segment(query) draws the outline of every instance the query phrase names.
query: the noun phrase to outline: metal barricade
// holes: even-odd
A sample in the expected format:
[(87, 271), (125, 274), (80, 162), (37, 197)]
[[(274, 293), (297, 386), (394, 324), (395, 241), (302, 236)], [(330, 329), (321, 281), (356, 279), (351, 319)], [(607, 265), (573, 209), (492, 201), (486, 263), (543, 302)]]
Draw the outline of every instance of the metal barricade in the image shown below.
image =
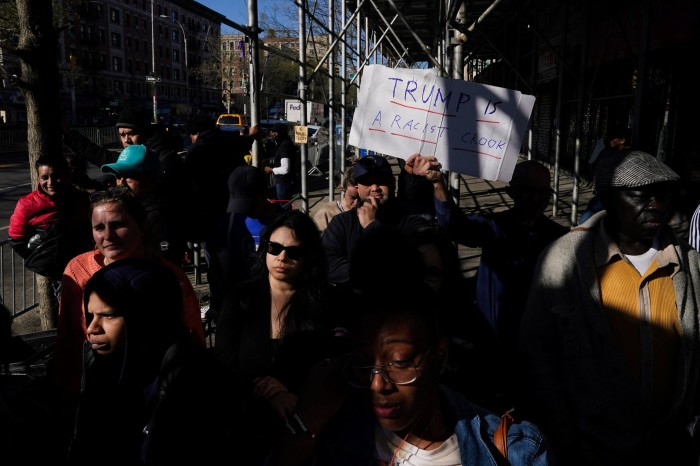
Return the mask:
[(3, 304), (10, 312), (13, 318), (18, 316), (38, 307), (38, 302), (36, 288), (36, 274), (25, 268), (23, 259), (15, 253), (10, 244), (9, 240), (1, 240), (0, 245), (0, 300)]
[(4, 130), (0, 131), (0, 153), (26, 151), (27, 149), (27, 129), (23, 130)]
[[(117, 128), (113, 126), (108, 127), (78, 127), (73, 129), (99, 145), (108, 145), (120, 143)], [(27, 151), (27, 129), (20, 130), (0, 130), (0, 153)]]

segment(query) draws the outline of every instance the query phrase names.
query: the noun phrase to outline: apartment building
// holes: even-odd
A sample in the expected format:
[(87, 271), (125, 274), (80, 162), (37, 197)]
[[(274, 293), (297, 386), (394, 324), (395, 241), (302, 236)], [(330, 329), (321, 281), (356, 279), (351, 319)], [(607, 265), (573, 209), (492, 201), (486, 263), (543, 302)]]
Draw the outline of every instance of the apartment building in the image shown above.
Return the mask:
[[(239, 103), (244, 102), (249, 92), (250, 80), (250, 60), (249, 41), (244, 34), (221, 34), (221, 59), (222, 67), (221, 81), (222, 101), (228, 106), (245, 107)], [(263, 73), (265, 69), (265, 63), (274, 52), (268, 50), (273, 48), (280, 51), (282, 57), (287, 56), (297, 60), (299, 53), (299, 37), (263, 37), (259, 39), (262, 45), (260, 49), (260, 66)], [(324, 35), (308, 40), (306, 49), (307, 57), (318, 60), (328, 51), (328, 37)], [(262, 101), (270, 103), (291, 96), (287, 95), (268, 95), (263, 83), (263, 97)]]
[(100, 2), (84, 1), (70, 3), (78, 10), (68, 10), (72, 23), (59, 39), (59, 67), (61, 75), (61, 95), (63, 107), (76, 124), (91, 124), (104, 122), (127, 106), (153, 107), (160, 116), (187, 115), (194, 109), (215, 112), (220, 109), (220, 81), (198, 77), (192, 70), (211, 59), (211, 44), (219, 43), (222, 15), (194, 1), (182, 0), (105, 0)]

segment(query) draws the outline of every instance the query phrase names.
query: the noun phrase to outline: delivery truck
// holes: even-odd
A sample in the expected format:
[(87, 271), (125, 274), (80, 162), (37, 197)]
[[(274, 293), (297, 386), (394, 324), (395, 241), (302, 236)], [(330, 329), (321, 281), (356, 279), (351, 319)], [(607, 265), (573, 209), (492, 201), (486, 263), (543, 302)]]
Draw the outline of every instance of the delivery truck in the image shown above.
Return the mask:
[[(298, 99), (285, 99), (285, 119), (290, 122), (301, 123), (301, 118), (302, 102)], [(324, 120), (324, 105), (316, 102), (307, 101), (307, 123), (321, 125)]]

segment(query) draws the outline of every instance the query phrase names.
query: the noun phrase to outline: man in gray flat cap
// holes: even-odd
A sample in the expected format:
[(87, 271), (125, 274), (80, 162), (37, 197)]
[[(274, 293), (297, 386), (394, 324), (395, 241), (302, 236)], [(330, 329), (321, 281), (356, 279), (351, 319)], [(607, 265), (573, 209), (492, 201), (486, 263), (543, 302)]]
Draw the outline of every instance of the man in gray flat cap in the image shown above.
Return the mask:
[(651, 155), (640, 151), (630, 151), (602, 159), (596, 167), (593, 183), (605, 209), (551, 244), (539, 257), (526, 310), (522, 320), (520, 347), (527, 376), (525, 410), (551, 440), (561, 465), (698, 465), (698, 459), (694, 434), (698, 411), (700, 364), (700, 334), (698, 314), (700, 299), (700, 255), (684, 241), (675, 236), (667, 224), (671, 196), (680, 179), (674, 171)]

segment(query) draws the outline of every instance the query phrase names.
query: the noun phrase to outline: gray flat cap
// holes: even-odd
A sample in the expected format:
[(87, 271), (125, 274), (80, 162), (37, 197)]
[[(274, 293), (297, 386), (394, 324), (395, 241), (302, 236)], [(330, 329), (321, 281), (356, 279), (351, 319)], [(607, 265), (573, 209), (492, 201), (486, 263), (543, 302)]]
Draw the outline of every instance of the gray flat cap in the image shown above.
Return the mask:
[(680, 176), (668, 166), (650, 154), (640, 151), (623, 151), (618, 154), (609, 152), (597, 163), (594, 174), (594, 186), (597, 194), (611, 189), (635, 188), (660, 183), (680, 181)]

